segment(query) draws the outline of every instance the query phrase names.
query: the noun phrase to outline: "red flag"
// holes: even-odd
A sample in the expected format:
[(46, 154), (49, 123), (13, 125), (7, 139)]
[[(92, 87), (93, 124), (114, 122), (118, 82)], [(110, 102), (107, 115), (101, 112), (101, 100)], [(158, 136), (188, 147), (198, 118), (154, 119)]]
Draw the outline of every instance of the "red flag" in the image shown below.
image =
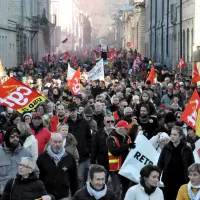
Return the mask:
[(48, 60), (48, 56), (44, 56), (43, 58), (42, 56), (42, 61), (47, 61)]
[(196, 126), (197, 114), (200, 107), (200, 100), (197, 90), (195, 90), (190, 100), (189, 99), (189, 103), (187, 104), (185, 109), (181, 116), (181, 119), (187, 124), (195, 130), (196, 130)]
[(155, 69), (156, 68), (152, 67), (148, 77), (146, 81), (149, 80), (151, 82), (152, 86), (155, 82), (154, 80), (156, 76)]
[(0, 86), (0, 91), (1, 95), (0, 100), (0, 104), (11, 108), (21, 113), (25, 112), (29, 112), (36, 107), (42, 102), (46, 101), (46, 98), (34, 90), (30, 88), (29, 87), (18, 80), (12, 77), (11, 77), (1, 85)]
[(78, 60), (78, 59), (75, 55), (72, 60), (72, 63), (71, 63), (73, 67), (77, 64)]
[(26, 68), (29, 63), (29, 56), (26, 56), (24, 60), (24, 68)]
[(83, 56), (88, 57), (88, 51), (86, 50), (83, 54)]
[(53, 63), (57, 60), (57, 56), (53, 54), (53, 55), (49, 57), (49, 62)]
[(178, 65), (178, 69), (182, 69), (183, 67), (187, 66), (187, 65), (184, 60), (185, 59), (181, 58)]
[(116, 55), (114, 54), (116, 54), (114, 49), (115, 48), (111, 49), (109, 53), (108, 52), (107, 56), (109, 60), (109, 62), (113, 62), (115, 58)]
[(92, 50), (96, 53), (94, 54), (100, 54), (101, 52), (101, 45), (100, 45), (94, 50)]
[(62, 54), (62, 60), (63, 62), (67, 62), (70, 58), (70, 56), (69, 52), (66, 52)]
[(69, 36), (65, 38), (62, 42), (62, 43), (66, 43), (68, 40), (70, 36), (69, 34)]
[(78, 95), (80, 91), (80, 67), (79, 67), (70, 81), (70, 90), (73, 95)]
[(196, 84), (199, 80), (200, 82), (200, 74), (197, 67), (197, 63), (195, 61), (194, 66), (192, 77), (192, 81), (191, 79), (192, 84)]

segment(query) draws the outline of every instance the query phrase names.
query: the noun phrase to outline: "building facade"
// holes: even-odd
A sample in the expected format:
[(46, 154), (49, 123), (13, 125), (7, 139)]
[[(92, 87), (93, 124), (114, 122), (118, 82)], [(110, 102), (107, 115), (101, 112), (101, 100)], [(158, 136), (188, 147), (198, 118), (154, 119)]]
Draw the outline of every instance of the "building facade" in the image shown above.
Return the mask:
[(193, 53), (195, 21), (196, 15), (194, 11), (196, 6), (195, 0), (146, 0), (145, 4), (146, 14), (145, 52), (145, 56), (149, 57), (152, 56), (155, 61), (166, 64), (169, 69), (176, 69), (180, 58), (184, 58), (187, 63), (187, 67), (186, 69), (187, 73), (191, 73), (192, 69), (193, 57)]
[(15, 67), (24, 63), (24, 59), (27, 55), (32, 57), (33, 61), (39, 61), (42, 55), (44, 55), (47, 50), (45, 43), (45, 36), (43, 30), (43, 26), (40, 25), (40, 20), (43, 12), (45, 11), (47, 20), (49, 16), (49, 0), (31, 1), (33, 0), (1, 0), (0, 3), (0, 58), (4, 66), (8, 68)]

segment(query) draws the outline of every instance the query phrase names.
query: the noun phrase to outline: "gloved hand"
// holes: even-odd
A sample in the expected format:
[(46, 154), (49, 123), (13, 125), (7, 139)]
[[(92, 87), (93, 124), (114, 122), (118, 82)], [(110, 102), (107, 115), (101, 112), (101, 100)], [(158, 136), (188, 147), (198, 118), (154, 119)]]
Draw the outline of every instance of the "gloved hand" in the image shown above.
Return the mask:
[(129, 147), (132, 149), (134, 149), (136, 147), (135, 143), (129, 143)]

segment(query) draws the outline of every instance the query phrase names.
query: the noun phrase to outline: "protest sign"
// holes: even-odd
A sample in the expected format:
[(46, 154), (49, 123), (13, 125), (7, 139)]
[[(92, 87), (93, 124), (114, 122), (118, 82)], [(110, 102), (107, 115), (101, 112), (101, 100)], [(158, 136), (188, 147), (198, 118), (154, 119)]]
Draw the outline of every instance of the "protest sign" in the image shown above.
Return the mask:
[(96, 63), (95, 67), (88, 72), (88, 80), (104, 80), (104, 70), (103, 59), (102, 59), (97, 63)]
[(139, 182), (140, 175), (140, 171), (145, 165), (152, 164), (157, 165), (159, 154), (152, 145), (147, 138), (143, 135), (138, 135), (135, 142), (136, 142), (136, 148), (131, 150), (128, 155), (121, 168), (119, 172), (119, 174), (137, 183)]
[(37, 106), (42, 102), (43, 102), (47, 99), (46, 98), (34, 90), (33, 90), (18, 80), (12, 77), (11, 77), (1, 85), (0, 86), (0, 104), (11, 108), (18, 111), (20, 113), (29, 112)]

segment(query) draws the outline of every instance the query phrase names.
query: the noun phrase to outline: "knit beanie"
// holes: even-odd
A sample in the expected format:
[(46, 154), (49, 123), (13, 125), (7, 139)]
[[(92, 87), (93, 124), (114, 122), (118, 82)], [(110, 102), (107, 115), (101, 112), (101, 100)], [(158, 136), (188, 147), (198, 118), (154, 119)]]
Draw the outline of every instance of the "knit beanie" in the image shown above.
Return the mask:
[(26, 116), (29, 116), (32, 120), (32, 114), (30, 113), (26, 113), (23, 115), (23, 119), (25, 119)]
[(87, 114), (92, 115), (93, 113), (93, 111), (91, 107), (90, 106), (86, 106), (88, 107), (85, 107), (84, 112), (84, 114)]
[(174, 114), (172, 112), (168, 112), (167, 114), (166, 112), (165, 118), (165, 122), (166, 124), (170, 122), (175, 122), (176, 120)]

